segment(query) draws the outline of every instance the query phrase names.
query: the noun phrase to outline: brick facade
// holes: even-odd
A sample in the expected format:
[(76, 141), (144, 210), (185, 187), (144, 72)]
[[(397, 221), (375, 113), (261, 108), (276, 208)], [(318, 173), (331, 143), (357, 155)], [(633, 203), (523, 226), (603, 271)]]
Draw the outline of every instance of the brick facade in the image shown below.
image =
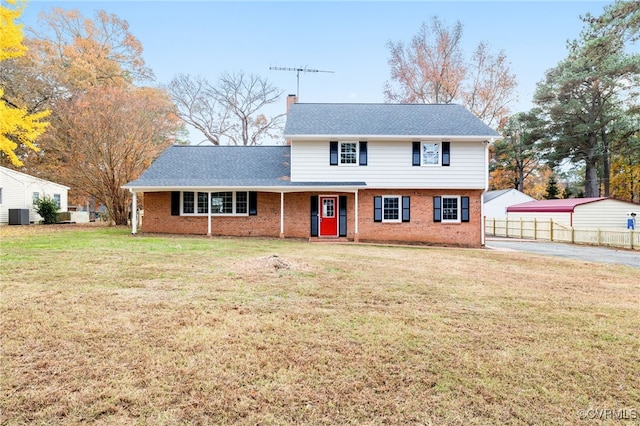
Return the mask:
[[(482, 190), (403, 190), (387, 189), (385, 190), (363, 190), (359, 192), (359, 241), (389, 241), (475, 247), (482, 246)], [(374, 222), (373, 197), (385, 195), (410, 196), (410, 221), (395, 223)], [(433, 196), (459, 196), (468, 196), (470, 205), (470, 222), (452, 223), (433, 222)]]
[[(305, 192), (284, 194), (284, 235), (280, 235), (280, 193), (259, 192), (257, 196), (257, 216), (212, 216), (211, 235), (310, 238), (310, 196), (315, 195), (346, 195), (347, 203), (347, 239), (362, 241), (418, 243), (477, 247), (481, 246), (482, 239), (481, 190), (380, 190), (368, 189), (359, 191), (358, 195), (359, 233), (355, 235), (355, 194), (349, 193)], [(208, 227), (208, 216), (171, 216), (171, 192), (149, 192), (144, 194), (144, 220), (140, 231), (156, 233), (193, 234), (207, 235)], [(463, 223), (438, 223), (433, 221), (433, 197), (443, 195), (469, 196), (470, 205), (470, 221)], [(380, 195), (410, 196), (410, 222), (391, 223), (374, 222), (373, 198)]]

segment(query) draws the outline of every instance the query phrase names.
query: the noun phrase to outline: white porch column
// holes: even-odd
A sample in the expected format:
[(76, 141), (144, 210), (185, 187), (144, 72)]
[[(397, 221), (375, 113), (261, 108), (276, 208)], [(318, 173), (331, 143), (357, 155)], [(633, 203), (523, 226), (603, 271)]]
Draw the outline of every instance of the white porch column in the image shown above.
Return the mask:
[(284, 191), (279, 194), (281, 195), (280, 200), (280, 238), (284, 238)]
[(211, 192), (208, 192), (208, 227), (207, 236), (211, 236), (212, 224), (211, 204)]
[(132, 204), (131, 219), (132, 230), (131, 232), (134, 236), (137, 232), (137, 194), (134, 190), (130, 190), (132, 194)]
[[(481, 203), (480, 201), (481, 211), (481, 245), (485, 247), (486, 240), (485, 242), (486, 236), (485, 238), (486, 228), (486, 220), (484, 208), (483, 195), (485, 194), (481, 194), (480, 197)], [(522, 234), (522, 228), (521, 226), (521, 230), (520, 234)], [(486, 193), (486, 188), (485, 191)]]

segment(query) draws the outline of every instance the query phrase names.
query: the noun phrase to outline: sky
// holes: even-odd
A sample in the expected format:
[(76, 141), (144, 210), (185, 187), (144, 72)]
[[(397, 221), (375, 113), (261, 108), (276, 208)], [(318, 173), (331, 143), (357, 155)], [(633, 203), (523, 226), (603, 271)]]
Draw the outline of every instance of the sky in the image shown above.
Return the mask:
[[(583, 25), (580, 16), (588, 12), (598, 16), (609, 2), (595, 1), (360, 1), (215, 1), (211, 0), (189, 1), (66, 1), (30, 0), (19, 21), (27, 27), (38, 28), (38, 14), (54, 7), (79, 10), (86, 17), (94, 17), (98, 9), (113, 13), (129, 22), (129, 30), (142, 43), (145, 63), (154, 71), (157, 85), (167, 84), (178, 73), (202, 76), (214, 82), (221, 73), (240, 71), (261, 76), (283, 91), (282, 101), (265, 112), (269, 115), (284, 113), (287, 94), (297, 94), (296, 72), (273, 70), (269, 68), (303, 68), (333, 72), (300, 72), (299, 102), (374, 103), (384, 102), (383, 88), (390, 75), (388, 42), (409, 42), (423, 24), (436, 15), (449, 27), (459, 20), (463, 25), (462, 49), (469, 57), (479, 42), (487, 42), (492, 52), (504, 51), (518, 82), (517, 99), (512, 106), (512, 113), (531, 109), (536, 83), (544, 79), (544, 73), (566, 57), (566, 41), (578, 38)], [(192, 143), (204, 138), (191, 132)]]

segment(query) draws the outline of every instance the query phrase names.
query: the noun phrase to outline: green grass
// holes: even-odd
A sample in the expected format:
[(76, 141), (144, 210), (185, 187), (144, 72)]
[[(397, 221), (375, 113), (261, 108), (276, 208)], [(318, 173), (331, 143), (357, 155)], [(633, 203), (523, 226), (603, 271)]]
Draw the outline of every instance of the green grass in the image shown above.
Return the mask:
[[(2, 280), (0, 290), (0, 362), (0, 424), (407, 424), (589, 424), (578, 415), (581, 409), (640, 410), (640, 270), (517, 253), (477, 250), (310, 243), (286, 240), (129, 235), (127, 229), (33, 226), (0, 228)], [(613, 418), (597, 420), (597, 424), (618, 424)]]

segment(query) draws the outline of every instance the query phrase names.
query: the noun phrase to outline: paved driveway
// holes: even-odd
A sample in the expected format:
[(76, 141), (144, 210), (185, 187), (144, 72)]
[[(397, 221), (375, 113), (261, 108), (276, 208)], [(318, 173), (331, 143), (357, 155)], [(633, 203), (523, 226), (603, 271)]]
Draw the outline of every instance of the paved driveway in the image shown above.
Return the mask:
[(579, 245), (562, 243), (500, 238), (486, 238), (486, 247), (490, 249), (505, 250), (514, 250), (575, 259), (593, 262), (622, 264), (633, 267), (640, 268), (640, 251), (622, 250), (610, 248)]

